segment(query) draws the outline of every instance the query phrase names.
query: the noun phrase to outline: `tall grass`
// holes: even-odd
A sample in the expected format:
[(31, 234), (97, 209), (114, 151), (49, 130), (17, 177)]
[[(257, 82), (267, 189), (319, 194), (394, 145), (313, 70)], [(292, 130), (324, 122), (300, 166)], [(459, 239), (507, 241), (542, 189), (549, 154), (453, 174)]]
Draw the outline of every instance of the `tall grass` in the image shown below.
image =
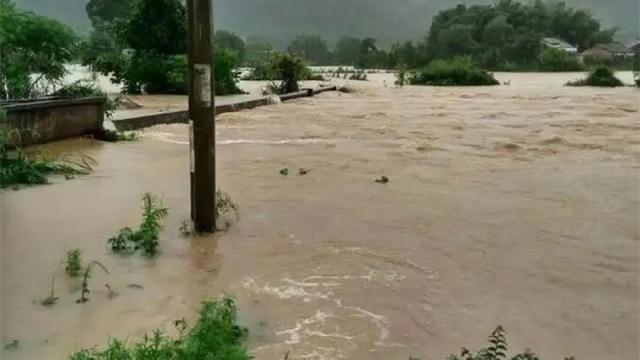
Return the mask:
[(491, 85), (499, 85), (499, 82), (494, 78), (492, 74), (474, 65), (470, 58), (462, 57), (458, 57), (447, 60), (436, 60), (432, 62), (424, 68), (411, 73), (409, 77), (409, 83), (413, 85), (452, 86), (468, 86)]
[(114, 252), (119, 252), (141, 250), (148, 256), (155, 256), (159, 243), (158, 237), (161, 226), (160, 221), (168, 216), (168, 209), (162, 206), (162, 203), (159, 198), (147, 192), (142, 198), (143, 204), (143, 220), (139, 227), (139, 229), (135, 231), (128, 227), (121, 229), (115, 237), (108, 239), (108, 244)]
[(119, 340), (111, 340), (106, 349), (100, 350), (96, 348), (81, 350), (70, 356), (69, 360), (167, 360), (184, 359), (203, 360), (207, 359), (216, 360), (246, 360), (251, 359), (243, 343), (248, 331), (237, 323), (237, 310), (235, 302), (229, 298), (225, 298), (218, 302), (204, 302), (199, 313), (199, 317), (193, 327), (189, 328), (184, 321), (176, 321), (175, 324), (180, 334), (175, 338), (171, 338), (158, 330), (138, 341), (130, 344)]
[(63, 175), (67, 177), (72, 177), (76, 175), (88, 174), (92, 170), (92, 166), (96, 162), (85, 156), (81, 156), (77, 159), (60, 158), (52, 159), (36, 155), (27, 156), (20, 148), (12, 147), (9, 144), (20, 137), (20, 132), (13, 130), (9, 131), (0, 127), (0, 189), (25, 185), (48, 184), (50, 175)]

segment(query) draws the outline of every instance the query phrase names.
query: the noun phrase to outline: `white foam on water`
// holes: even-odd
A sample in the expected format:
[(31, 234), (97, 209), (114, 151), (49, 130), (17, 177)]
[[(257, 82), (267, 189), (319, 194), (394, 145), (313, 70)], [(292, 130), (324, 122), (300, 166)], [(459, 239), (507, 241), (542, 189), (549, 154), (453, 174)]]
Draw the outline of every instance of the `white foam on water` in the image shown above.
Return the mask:
[[(237, 139), (219, 140), (215, 143), (218, 145), (239, 145), (243, 144), (260, 145), (302, 145), (325, 144), (334, 145), (335, 141), (326, 139), (302, 138), (298, 139), (294, 138), (292, 139), (271, 140), (261, 139)], [(150, 138), (168, 143), (180, 145), (189, 145), (188, 139), (183, 135), (179, 135), (174, 133), (153, 131), (148, 131), (144, 133)]]

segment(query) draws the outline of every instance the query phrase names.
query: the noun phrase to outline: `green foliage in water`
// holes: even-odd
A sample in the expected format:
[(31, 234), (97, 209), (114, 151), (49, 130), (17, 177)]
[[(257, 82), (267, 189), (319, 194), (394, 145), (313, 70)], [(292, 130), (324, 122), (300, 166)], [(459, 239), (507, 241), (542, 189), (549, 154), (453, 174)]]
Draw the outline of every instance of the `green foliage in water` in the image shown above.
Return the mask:
[[(1, 0), (0, 5), (0, 99), (26, 98), (39, 95), (53, 84), (64, 78), (67, 73), (65, 65), (75, 57), (77, 38), (71, 28), (55, 20), (29, 12), (18, 9), (11, 0)], [(34, 78), (31, 74), (37, 74)]]
[(188, 328), (185, 321), (176, 321), (175, 324), (179, 331), (179, 335), (175, 338), (171, 338), (158, 330), (138, 341), (130, 344), (119, 340), (111, 340), (106, 349), (100, 350), (95, 348), (81, 350), (70, 356), (69, 360), (174, 360), (178, 359), (191, 360), (247, 360), (251, 358), (244, 344), (248, 331), (237, 323), (237, 308), (235, 302), (228, 297), (217, 302), (204, 302), (199, 313), (199, 317), (193, 327)]
[(124, 228), (119, 231), (118, 235), (109, 239), (108, 244), (114, 252), (118, 252), (142, 250), (147, 256), (154, 256), (157, 252), (157, 248), (159, 244), (158, 238), (161, 227), (160, 221), (168, 216), (168, 209), (162, 206), (161, 201), (155, 196), (147, 192), (143, 197), (143, 221), (136, 232), (130, 228)]
[(540, 69), (544, 71), (553, 71), (557, 72), (566, 71), (579, 71), (584, 70), (585, 66), (577, 57), (569, 54), (563, 50), (552, 48), (547, 48), (542, 51), (540, 58)]
[(40, 303), (41, 305), (46, 307), (50, 307), (56, 304), (59, 299), (55, 294), (55, 275), (52, 279), (51, 287), (50, 292), (45, 298), (41, 299)]
[(78, 249), (74, 249), (67, 251), (67, 255), (65, 261), (65, 271), (69, 277), (76, 277), (80, 275), (82, 268), (81, 251)]
[(272, 67), (275, 79), (280, 79), (280, 83), (273, 82), (269, 85), (268, 90), (273, 93), (278, 94), (285, 94), (299, 91), (300, 89), (298, 81), (302, 81), (307, 71), (307, 69), (302, 59), (293, 55), (287, 54), (276, 54), (273, 59), (273, 67)]
[(460, 57), (446, 61), (444, 60), (437, 60), (432, 62), (423, 69), (412, 72), (409, 77), (409, 83), (413, 85), (448, 86), (468, 86), (491, 85), (499, 85), (499, 82), (494, 78), (492, 74), (474, 65), (470, 58)]
[[(541, 360), (537, 355), (529, 350), (527, 350), (523, 353), (517, 354), (512, 356), (508, 355), (509, 348), (506, 336), (506, 332), (502, 327), (498, 327), (489, 337), (487, 346), (474, 354), (469, 350), (463, 347), (459, 355), (452, 355), (447, 358), (447, 360), (525, 360)], [(564, 360), (575, 360), (571, 356)]]
[(598, 67), (590, 72), (586, 78), (574, 81), (567, 83), (568, 86), (582, 86), (605, 87), (619, 87), (624, 86), (623, 82), (617, 78), (612, 70), (606, 67)]
[(10, 141), (19, 143), (20, 135), (19, 131), (7, 131), (0, 127), (0, 189), (22, 185), (32, 185), (47, 184), (49, 175), (63, 175), (66, 177), (72, 177), (78, 175), (88, 174), (92, 169), (93, 160), (87, 157), (81, 157), (76, 160), (60, 158), (61, 159), (50, 159), (37, 156), (37, 154), (28, 156), (19, 148), (11, 149), (9, 145)]
[[(220, 189), (216, 190), (216, 202), (215, 204), (216, 218), (221, 224), (224, 220), (225, 228), (218, 228), (218, 230), (227, 230), (232, 224), (225, 218), (232, 214), (235, 216), (235, 221), (239, 220), (239, 206), (234, 202), (229, 194)], [(196, 232), (192, 222), (184, 219), (179, 226), (179, 231), (181, 235), (187, 237), (196, 234)]]
[(101, 263), (97, 261), (92, 261), (94, 262), (89, 263), (86, 268), (83, 276), (83, 280), (81, 284), (81, 296), (76, 302), (80, 304), (85, 303), (89, 301), (88, 295), (90, 294), (90, 285), (89, 281), (91, 277), (92, 271), (95, 266), (97, 266), (102, 269), (105, 273), (109, 273), (106, 267)]

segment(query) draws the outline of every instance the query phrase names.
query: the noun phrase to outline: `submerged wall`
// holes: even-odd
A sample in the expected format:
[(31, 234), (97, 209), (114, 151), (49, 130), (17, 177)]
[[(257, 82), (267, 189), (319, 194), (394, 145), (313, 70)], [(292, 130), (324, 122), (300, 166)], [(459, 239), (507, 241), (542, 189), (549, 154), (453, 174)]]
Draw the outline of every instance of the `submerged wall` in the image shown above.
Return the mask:
[(6, 120), (0, 120), (0, 127), (11, 131), (9, 145), (15, 145), (24, 146), (47, 142), (85, 135), (92, 135), (100, 132), (103, 126), (105, 99), (100, 97), (90, 97), (92, 98), (68, 99), (50, 99), (38, 101), (21, 101), (2, 106), (6, 113)]

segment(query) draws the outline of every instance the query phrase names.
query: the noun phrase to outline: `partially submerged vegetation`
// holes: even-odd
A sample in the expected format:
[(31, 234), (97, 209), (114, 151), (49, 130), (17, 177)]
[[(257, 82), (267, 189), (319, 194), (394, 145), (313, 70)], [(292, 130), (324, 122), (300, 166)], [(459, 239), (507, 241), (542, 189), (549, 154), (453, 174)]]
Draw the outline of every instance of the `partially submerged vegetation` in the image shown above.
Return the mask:
[[(239, 206), (234, 202), (229, 194), (219, 188), (216, 192), (216, 200), (215, 204), (216, 218), (219, 223), (224, 223), (224, 228), (220, 228), (216, 223), (217, 230), (227, 230), (231, 225), (230, 219), (227, 218), (231, 215), (234, 215), (236, 221), (239, 220)], [(184, 219), (179, 226), (179, 232), (185, 237), (194, 235), (196, 232), (192, 222)]]
[(93, 160), (85, 156), (82, 156), (76, 159), (64, 158), (51, 159), (40, 156), (38, 154), (28, 155), (23, 152), (21, 148), (10, 148), (10, 141), (13, 139), (19, 139), (20, 133), (17, 131), (7, 131), (0, 128), (0, 189), (11, 187), (17, 187), (21, 185), (32, 185), (47, 184), (51, 175), (63, 175), (67, 178), (71, 178), (76, 175), (88, 174), (92, 169)]
[(470, 58), (459, 57), (448, 61), (438, 60), (434, 61), (424, 68), (411, 73), (409, 77), (409, 83), (413, 85), (452, 86), (467, 86), (490, 85), (499, 85), (499, 82), (494, 78), (492, 74), (474, 65)]
[(69, 277), (76, 277), (80, 275), (82, 268), (81, 251), (78, 249), (73, 249), (68, 251), (65, 261), (65, 271)]
[(41, 305), (46, 307), (50, 307), (56, 304), (59, 299), (55, 294), (55, 275), (52, 279), (51, 286), (49, 294), (45, 298), (41, 299), (40, 303)]
[[(459, 355), (452, 355), (447, 358), (447, 360), (518, 360), (541, 360), (536, 354), (529, 350), (526, 350), (522, 353), (511, 356), (508, 355), (508, 344), (506, 336), (506, 331), (500, 326), (495, 329), (489, 337), (489, 344), (484, 348), (474, 354), (469, 349), (463, 348), (462, 349)], [(566, 357), (565, 360), (576, 360), (572, 357)]]
[(272, 80), (268, 86), (268, 91), (275, 94), (285, 94), (299, 91), (300, 87), (298, 82), (302, 80), (303, 75), (307, 70), (306, 66), (301, 58), (287, 54), (278, 54), (273, 57), (272, 69), (274, 76), (274, 80)]
[(139, 228), (135, 231), (128, 227), (121, 229), (117, 235), (109, 239), (108, 243), (112, 250), (116, 252), (128, 252), (142, 250), (148, 256), (155, 256), (159, 242), (158, 238), (161, 227), (160, 221), (164, 218), (168, 216), (168, 209), (162, 206), (161, 201), (155, 196), (147, 192), (143, 197), (143, 220)]
[(114, 339), (110, 341), (106, 349), (100, 350), (95, 348), (81, 350), (70, 356), (69, 360), (138, 360), (147, 359), (151, 360), (190, 359), (248, 360), (250, 357), (244, 343), (248, 330), (237, 323), (237, 308), (233, 299), (225, 298), (217, 302), (204, 302), (199, 313), (199, 317), (193, 327), (189, 328), (183, 319), (174, 323), (178, 329), (179, 334), (176, 338), (172, 338), (158, 330), (136, 342), (128, 344), (124, 341)]
[(581, 79), (567, 83), (568, 86), (582, 86), (605, 87), (620, 87), (625, 85), (621, 80), (616, 77), (614, 72), (610, 69), (606, 67), (598, 67), (589, 73), (586, 78)]
[(105, 266), (101, 263), (97, 261), (93, 261), (88, 264), (86, 268), (84, 273), (83, 278), (81, 285), (81, 296), (76, 302), (80, 304), (85, 303), (89, 301), (89, 295), (91, 291), (90, 289), (90, 285), (89, 281), (94, 267), (97, 266), (103, 270), (107, 275), (109, 272)]

